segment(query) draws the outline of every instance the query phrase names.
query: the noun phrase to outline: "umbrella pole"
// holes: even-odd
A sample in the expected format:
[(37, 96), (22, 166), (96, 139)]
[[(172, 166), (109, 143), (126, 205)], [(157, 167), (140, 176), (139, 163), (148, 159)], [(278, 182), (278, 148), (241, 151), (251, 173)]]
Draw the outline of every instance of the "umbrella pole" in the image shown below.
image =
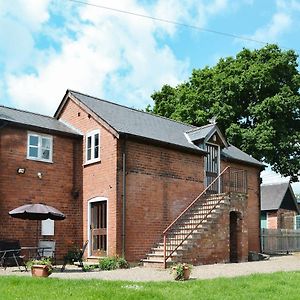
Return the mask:
[(36, 240), (36, 246), (38, 247), (39, 232), (39, 220), (37, 220), (37, 227)]

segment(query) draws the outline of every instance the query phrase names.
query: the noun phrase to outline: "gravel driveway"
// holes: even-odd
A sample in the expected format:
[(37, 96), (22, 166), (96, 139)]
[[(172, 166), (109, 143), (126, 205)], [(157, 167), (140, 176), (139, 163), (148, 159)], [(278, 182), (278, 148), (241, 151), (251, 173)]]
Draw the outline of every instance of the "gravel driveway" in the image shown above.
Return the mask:
[[(280, 271), (300, 271), (300, 255), (298, 254), (292, 255), (271, 257), (270, 260), (265, 261), (230, 264), (222, 264), (206, 265), (193, 267), (191, 278), (198, 279), (208, 279), (220, 277), (232, 277), (252, 274), (257, 273), (270, 273)], [(52, 278), (75, 279), (91, 279), (114, 280), (139, 281), (160, 281), (173, 280), (169, 270), (157, 269), (150, 268), (136, 267), (125, 270), (101, 271), (83, 272), (79, 269), (72, 266), (67, 266), (66, 271), (62, 273), (60, 272), (54, 272), (51, 276)], [(10, 275), (31, 276), (31, 272), (21, 272), (15, 268), (7, 268), (6, 270), (0, 269), (0, 275)]]

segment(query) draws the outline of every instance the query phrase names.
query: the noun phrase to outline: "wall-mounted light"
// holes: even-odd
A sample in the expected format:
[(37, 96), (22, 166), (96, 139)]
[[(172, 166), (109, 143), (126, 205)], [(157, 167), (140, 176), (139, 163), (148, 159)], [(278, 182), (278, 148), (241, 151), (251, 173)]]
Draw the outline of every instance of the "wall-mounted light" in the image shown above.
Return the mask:
[(25, 168), (18, 168), (17, 170), (17, 174), (25, 174), (26, 170)]
[(38, 172), (37, 175), (38, 178), (41, 179), (42, 179), (43, 175), (42, 172)]

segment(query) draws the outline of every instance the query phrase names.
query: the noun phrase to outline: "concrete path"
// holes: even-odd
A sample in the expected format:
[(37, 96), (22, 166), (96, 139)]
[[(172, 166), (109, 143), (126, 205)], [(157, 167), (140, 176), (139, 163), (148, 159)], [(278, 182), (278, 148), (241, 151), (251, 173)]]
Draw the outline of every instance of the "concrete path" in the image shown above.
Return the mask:
[[(300, 271), (300, 255), (294, 255), (271, 257), (270, 260), (264, 261), (233, 264), (218, 264), (193, 267), (191, 278), (196, 279), (208, 279), (220, 277), (233, 277), (258, 273), (269, 273), (281, 271)], [(56, 270), (51, 276), (52, 278), (71, 279), (90, 279), (113, 280), (140, 281), (164, 281), (173, 280), (169, 270), (136, 267), (124, 270), (104, 271), (98, 271), (84, 272), (73, 266), (67, 266), (66, 271), (62, 273)], [(30, 272), (21, 272), (15, 268), (8, 268), (4, 271), (1, 267), (0, 272), (0, 276), (7, 275), (32, 276)]]

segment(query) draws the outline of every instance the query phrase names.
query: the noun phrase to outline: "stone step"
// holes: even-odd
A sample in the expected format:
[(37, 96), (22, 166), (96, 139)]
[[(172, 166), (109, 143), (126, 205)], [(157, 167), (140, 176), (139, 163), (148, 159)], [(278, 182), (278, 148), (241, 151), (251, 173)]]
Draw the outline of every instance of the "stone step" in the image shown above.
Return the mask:
[(88, 257), (84, 260), (88, 263), (99, 263), (99, 259), (104, 258), (102, 257), (94, 256), (90, 256)]
[[(164, 254), (164, 251), (162, 247), (162, 249), (160, 248), (152, 248), (151, 250), (152, 252), (146, 255), (148, 256), (149, 256), (149, 255), (153, 257), (158, 256), (162, 256), (163, 258)], [(174, 256), (182, 256), (182, 254), (184, 250), (181, 248), (182, 249), (178, 249), (171, 255)], [(170, 254), (171, 251), (170, 250), (166, 250), (166, 255)]]
[[(178, 242), (178, 238), (185, 237), (194, 227), (198, 225), (194, 230), (171, 256), (173, 257), (168, 259), (168, 264), (181, 261), (184, 252), (190, 248), (195, 246), (195, 241), (199, 240), (203, 234), (207, 234), (208, 231), (211, 230), (213, 224), (215, 224), (223, 210), (229, 203), (228, 199), (224, 199), (224, 195), (219, 194), (217, 195), (208, 195), (204, 200), (189, 211), (185, 213), (184, 217), (172, 228), (167, 237), (166, 243), (167, 249), (174, 246), (175, 241)], [(154, 246), (156, 247), (151, 248), (151, 253), (147, 254), (147, 258), (142, 260), (141, 261), (145, 267), (155, 267), (159, 268), (164, 267), (164, 263), (163, 259), (164, 255), (164, 244), (162, 240)], [(172, 252), (170, 250), (166, 250), (167, 255)]]
[[(141, 262), (142, 263), (144, 267), (157, 268), (164, 268), (164, 261), (162, 260), (154, 260), (142, 259)], [(174, 263), (172, 262), (167, 262), (167, 266), (169, 266)]]

